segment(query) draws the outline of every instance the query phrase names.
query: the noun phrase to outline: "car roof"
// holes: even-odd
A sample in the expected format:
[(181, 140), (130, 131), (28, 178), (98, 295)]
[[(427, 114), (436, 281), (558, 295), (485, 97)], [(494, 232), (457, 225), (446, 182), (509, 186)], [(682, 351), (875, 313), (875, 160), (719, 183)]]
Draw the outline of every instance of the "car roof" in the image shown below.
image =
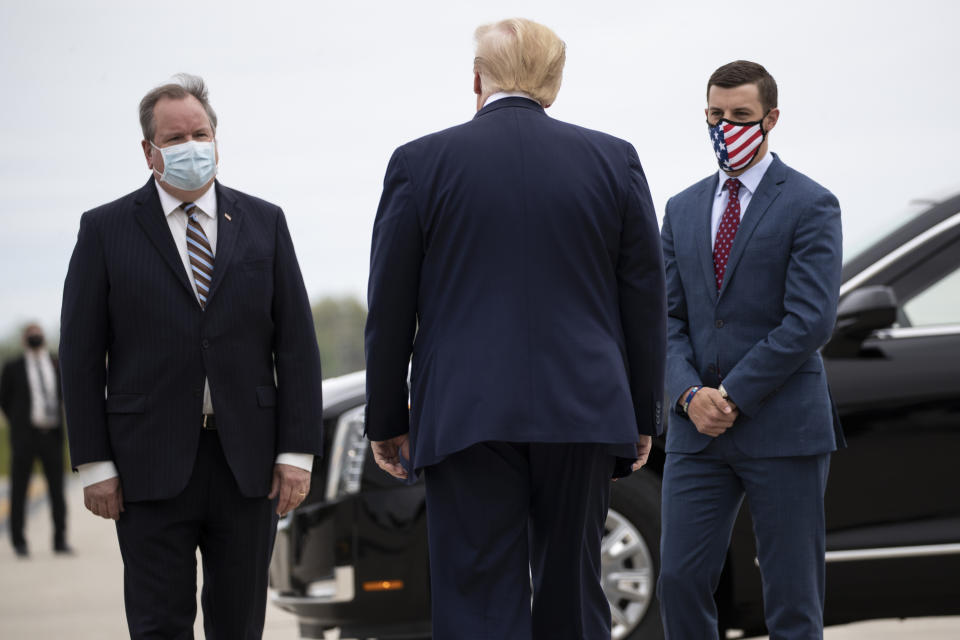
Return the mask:
[(910, 219), (866, 248), (843, 265), (842, 274), (842, 281), (846, 282), (884, 257), (902, 245), (956, 214), (960, 211), (960, 192), (951, 196), (932, 203), (930, 207), (915, 217)]

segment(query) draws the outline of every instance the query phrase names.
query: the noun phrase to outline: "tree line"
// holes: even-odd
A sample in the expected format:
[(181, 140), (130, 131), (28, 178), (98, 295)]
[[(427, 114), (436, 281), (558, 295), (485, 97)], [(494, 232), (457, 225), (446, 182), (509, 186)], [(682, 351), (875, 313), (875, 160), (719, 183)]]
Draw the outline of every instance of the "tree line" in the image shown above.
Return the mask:
[[(363, 333), (367, 312), (366, 307), (360, 299), (352, 296), (323, 297), (312, 305), (312, 310), (324, 379), (360, 370), (365, 367)], [(21, 329), (17, 329), (0, 342), (0, 363), (16, 356), (22, 351)], [(9, 467), (9, 440), (5, 418), (0, 412), (0, 475), (7, 475)], [(55, 350), (58, 342), (56, 334), (48, 334), (48, 344)]]

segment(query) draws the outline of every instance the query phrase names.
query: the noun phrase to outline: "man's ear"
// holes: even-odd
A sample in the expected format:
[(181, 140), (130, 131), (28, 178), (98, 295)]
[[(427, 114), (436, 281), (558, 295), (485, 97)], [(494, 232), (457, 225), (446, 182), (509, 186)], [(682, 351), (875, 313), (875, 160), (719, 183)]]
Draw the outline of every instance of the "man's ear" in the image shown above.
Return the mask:
[(766, 132), (768, 132), (773, 129), (776, 125), (778, 121), (779, 117), (779, 109), (773, 107), (764, 119), (763, 125)]
[(147, 162), (148, 168), (153, 169), (152, 154), (152, 147), (149, 141), (145, 140), (141, 140), (141, 145)]
[(473, 89), (475, 94), (479, 96), (482, 94), (482, 87), (481, 78), (479, 72), (475, 71), (474, 76), (474, 85)]

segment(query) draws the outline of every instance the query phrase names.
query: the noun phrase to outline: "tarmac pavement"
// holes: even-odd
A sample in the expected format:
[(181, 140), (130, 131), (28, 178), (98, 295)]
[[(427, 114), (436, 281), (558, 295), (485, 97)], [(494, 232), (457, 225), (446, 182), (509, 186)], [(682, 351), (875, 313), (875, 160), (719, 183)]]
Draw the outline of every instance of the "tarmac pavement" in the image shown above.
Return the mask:
[[(128, 637), (123, 606), (123, 568), (113, 523), (92, 515), (83, 507), (81, 486), (71, 477), (67, 482), (68, 540), (76, 552), (70, 557), (52, 553), (52, 525), (42, 486), (34, 492), (38, 495), (28, 510), (26, 535), (30, 549), (30, 559), (17, 559), (10, 544), (5, 518), (0, 517), (3, 531), (0, 535), (0, 640), (122, 640)], [(960, 640), (960, 616), (900, 621), (876, 621), (831, 627), (825, 631), (825, 640)], [(295, 617), (268, 604), (263, 640), (296, 640), (299, 636)], [(204, 638), (200, 613), (195, 628), (196, 639)], [(0, 496), (0, 511), (6, 494), (4, 490)]]

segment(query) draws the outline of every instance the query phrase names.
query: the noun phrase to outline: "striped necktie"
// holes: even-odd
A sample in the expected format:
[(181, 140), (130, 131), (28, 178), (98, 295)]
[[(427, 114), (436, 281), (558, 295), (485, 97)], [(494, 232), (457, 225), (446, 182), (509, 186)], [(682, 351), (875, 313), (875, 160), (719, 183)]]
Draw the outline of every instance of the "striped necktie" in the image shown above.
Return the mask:
[(189, 202), (180, 205), (188, 217), (187, 230), (187, 250), (191, 265), (198, 298), (202, 308), (205, 308), (212, 279), (214, 264), (214, 255), (206, 235), (199, 222), (198, 215), (199, 210), (195, 203)]

